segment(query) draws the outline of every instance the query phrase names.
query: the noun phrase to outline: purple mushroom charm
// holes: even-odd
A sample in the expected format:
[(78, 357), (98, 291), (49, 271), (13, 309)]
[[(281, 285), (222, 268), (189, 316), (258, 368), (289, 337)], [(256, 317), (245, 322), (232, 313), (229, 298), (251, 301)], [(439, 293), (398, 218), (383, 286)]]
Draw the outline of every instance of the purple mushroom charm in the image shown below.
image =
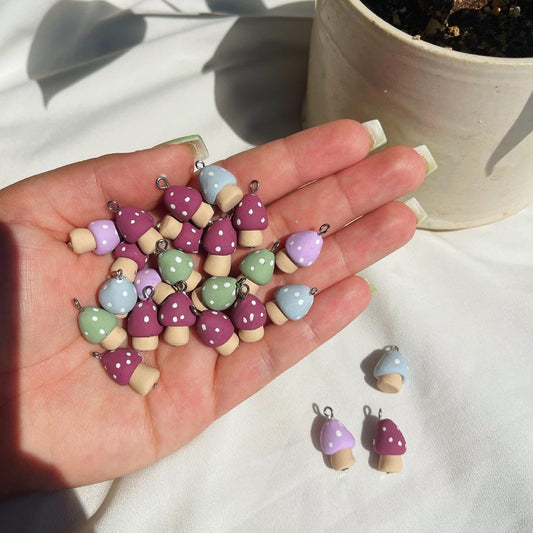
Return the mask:
[[(159, 189), (164, 190), (164, 202), (166, 209), (171, 217), (180, 222), (191, 221), (196, 227), (203, 228), (208, 224), (214, 213), (213, 208), (207, 203), (203, 202), (202, 195), (198, 190), (191, 187), (184, 186), (170, 185), (166, 175), (162, 174), (156, 181), (156, 184)], [(160, 228), (161, 233), (167, 238), (175, 238), (175, 235), (165, 235), (164, 222), (162, 222)]]
[(253, 248), (263, 245), (263, 238), (262, 231), (268, 227), (268, 215), (265, 207), (256, 193), (259, 187), (258, 180), (253, 180), (250, 184), (250, 189), (251, 193), (245, 195), (235, 208), (232, 218), (233, 227), (238, 231), (238, 241), (241, 246)]
[(174, 240), (172, 245), (177, 249), (187, 253), (199, 253), (201, 241), (203, 234), (203, 228), (198, 228), (189, 222), (183, 222), (181, 230)]
[(144, 364), (140, 355), (134, 350), (130, 348), (119, 348), (100, 354), (96, 352), (92, 354), (98, 359), (100, 359), (108, 375), (119, 385), (124, 386), (128, 385), (139, 394), (146, 396), (157, 384), (160, 374), (159, 370)]
[(159, 315), (159, 321), (161, 325), (165, 327), (163, 338), (169, 344), (175, 346), (181, 346), (187, 344), (189, 340), (189, 327), (195, 324), (196, 320), (196, 315), (191, 311), (192, 303), (191, 299), (183, 292), (179, 291), (168, 296), (160, 306)]
[(351, 433), (341, 422), (334, 418), (332, 409), (329, 406), (324, 408), (324, 414), (328, 419), (322, 427), (320, 435), (320, 444), (322, 452), (330, 457), (330, 461), (333, 469), (338, 471), (347, 470), (356, 463), (353, 455), (352, 450), (355, 445), (355, 439)]
[(285, 245), (285, 249), (279, 251), (276, 255), (276, 264), (280, 270), (286, 273), (292, 273), (296, 271), (298, 267), (306, 267), (310, 266), (315, 262), (319, 255), (323, 244), (323, 236), (330, 228), (329, 224), (323, 224), (320, 228), (318, 232), (312, 231), (303, 231), (297, 232), (289, 236)]
[(108, 203), (108, 209), (116, 213), (116, 226), (125, 241), (129, 243), (137, 243), (142, 252), (146, 254), (154, 253), (156, 248), (157, 242), (162, 239), (161, 234), (155, 229), (153, 217), (145, 211), (136, 207), (127, 206), (122, 208), (113, 200)]
[(141, 251), (137, 245), (132, 243), (122, 242), (115, 249), (113, 254), (115, 259), (109, 271), (116, 271), (121, 270), (124, 276), (128, 279), (133, 282), (137, 274), (138, 270), (144, 268), (146, 265), (149, 257)]
[(379, 420), (377, 426), (373, 445), (376, 452), (379, 456), (379, 460), (377, 470), (390, 473), (399, 473), (402, 469), (402, 461), (401, 457), (406, 451), (406, 444), (403, 435), (394, 422), (389, 419), (381, 419), (381, 408), (379, 414)]
[(196, 328), (199, 336), (204, 344), (217, 350), (219, 354), (226, 356), (231, 354), (239, 345), (239, 338), (235, 332), (234, 327), (228, 316), (221, 312), (211, 310), (207, 310), (202, 312), (197, 311), (198, 316), (196, 322)]
[(148, 287), (156, 287), (162, 281), (159, 272), (155, 269), (146, 267), (138, 271), (134, 281), (134, 284), (139, 300), (144, 301), (153, 295), (147, 296), (145, 289)]
[(76, 254), (82, 254), (91, 251), (97, 255), (104, 255), (113, 251), (120, 242), (120, 237), (114, 222), (110, 220), (97, 220), (92, 222), (85, 228), (76, 228), (69, 233), (70, 238), (69, 245)]
[(204, 264), (204, 271), (212, 276), (227, 276), (231, 268), (231, 255), (235, 252), (237, 244), (237, 234), (233, 226), (230, 218), (226, 217), (215, 221), (207, 229), (204, 234), (203, 242), (203, 246), (208, 255)]
[(139, 351), (145, 351), (154, 350), (157, 348), (159, 340), (158, 335), (162, 333), (163, 329), (158, 320), (158, 308), (150, 299), (137, 303), (137, 304), (130, 313), (128, 317), (127, 330), (132, 338), (132, 346)]
[(231, 311), (231, 319), (235, 327), (238, 331), (238, 335), (243, 342), (254, 342), (260, 340), (264, 335), (264, 325), (267, 319), (267, 312), (262, 302), (255, 296), (249, 293), (242, 298), (240, 296)]

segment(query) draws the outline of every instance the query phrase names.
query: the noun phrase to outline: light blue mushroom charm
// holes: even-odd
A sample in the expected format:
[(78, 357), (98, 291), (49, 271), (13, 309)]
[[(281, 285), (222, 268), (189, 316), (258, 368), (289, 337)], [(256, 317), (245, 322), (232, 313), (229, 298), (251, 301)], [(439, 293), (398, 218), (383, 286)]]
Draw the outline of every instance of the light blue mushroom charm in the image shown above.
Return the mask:
[(275, 292), (274, 300), (267, 302), (266, 307), (269, 317), (274, 324), (281, 325), (290, 320), (298, 320), (304, 317), (310, 309), (314, 300), (314, 296), (317, 292), (316, 287), (310, 288), (305, 285), (298, 285), (294, 284), (281, 287)]
[(133, 308), (137, 301), (137, 292), (134, 285), (129, 279), (122, 275), (121, 269), (113, 273), (111, 278), (104, 283), (100, 289), (98, 295), (99, 302), (103, 309), (119, 317), (125, 317)]
[(199, 175), (199, 183), (201, 191), (205, 201), (212, 205), (217, 205), (224, 212), (228, 212), (240, 202), (243, 197), (243, 192), (237, 184), (237, 179), (233, 174), (224, 168), (216, 165), (208, 165), (201, 168)]
[(377, 380), (377, 388), (383, 392), (390, 393), (396, 393), (400, 392), (403, 383), (407, 380), (409, 373), (409, 369), (408, 362), (404, 355), (400, 352), (397, 346), (387, 346), (383, 349), (384, 353), (377, 364), (374, 370), (374, 376)]

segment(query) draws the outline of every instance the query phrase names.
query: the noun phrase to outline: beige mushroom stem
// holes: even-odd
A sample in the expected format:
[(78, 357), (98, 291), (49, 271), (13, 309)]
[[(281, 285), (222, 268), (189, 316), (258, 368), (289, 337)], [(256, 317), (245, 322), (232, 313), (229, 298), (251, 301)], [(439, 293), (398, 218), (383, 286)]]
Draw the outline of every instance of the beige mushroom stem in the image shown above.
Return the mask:
[(182, 229), (183, 225), (182, 223), (170, 215), (166, 215), (161, 221), (158, 226), (159, 233), (166, 239), (174, 239), (178, 236)]
[(255, 247), (260, 247), (263, 243), (263, 234), (262, 230), (239, 230), (238, 242), (241, 246), (250, 248)]
[(293, 273), (297, 270), (298, 266), (290, 259), (285, 250), (281, 250), (276, 254), (275, 261), (279, 269), (286, 273)]
[(259, 290), (260, 286), (242, 274), (241, 274), (236, 278), (237, 284), (238, 284), (240, 280), (244, 278), (246, 284), (249, 288), (248, 293), (252, 295), (256, 295)]
[(392, 374), (388, 374), (378, 377), (377, 382), (377, 386), (380, 391), (387, 393), (399, 393), (402, 387), (403, 379), (402, 375), (395, 373)]
[(69, 243), (73, 251), (77, 254), (83, 254), (90, 251), (96, 249), (97, 245), (95, 238), (93, 234), (89, 229), (85, 228), (76, 228), (69, 233), (70, 242)]
[(216, 202), (219, 207), (223, 212), (227, 212), (237, 205), (243, 197), (243, 193), (241, 189), (236, 185), (229, 184), (224, 186), (221, 191), (217, 194), (216, 198)]
[(118, 257), (113, 263), (110, 268), (110, 272), (116, 272), (121, 270), (123, 276), (133, 283), (137, 274), (138, 270), (138, 266), (136, 262), (130, 258), (124, 257)]
[(351, 448), (347, 448), (338, 451), (330, 456), (330, 461), (331, 465), (334, 470), (339, 471), (347, 470), (355, 464), (355, 460)]
[(379, 457), (377, 470), (384, 472), (397, 473), (402, 470), (402, 460), (401, 455), (380, 455)]
[(195, 225), (200, 228), (205, 228), (213, 216), (214, 212), (213, 208), (208, 204), (202, 201), (202, 203), (196, 212), (192, 216), (190, 220)]
[(231, 269), (231, 255), (220, 255), (208, 254), (206, 259), (204, 263), (204, 271), (212, 276), (227, 276)]
[(261, 327), (251, 330), (242, 330), (244, 329), (239, 330), (238, 334), (240, 338), (243, 342), (255, 342), (263, 338), (264, 334), (264, 326), (259, 326)]
[(127, 332), (121, 326), (117, 326), (99, 343), (103, 348), (107, 350), (113, 350), (121, 346), (127, 339)]
[(147, 232), (142, 235), (138, 240), (137, 243), (142, 252), (148, 255), (155, 252), (158, 242), (163, 239), (162, 235), (154, 228), (150, 228)]
[(206, 311), (209, 307), (205, 306), (201, 297), (202, 289), (201, 287), (197, 287), (191, 294), (191, 299), (193, 303), (194, 307), (200, 311)]
[(159, 339), (159, 335), (143, 337), (132, 337), (132, 346), (135, 350), (140, 351), (149, 351), (154, 350), (158, 347)]
[(189, 340), (189, 327), (185, 326), (169, 326), (164, 330), (163, 337), (165, 342), (173, 346), (181, 346), (187, 344)]
[(158, 305), (159, 305), (170, 295), (176, 292), (174, 288), (170, 285), (164, 282), (159, 282), (154, 289), (154, 292), (151, 297), (152, 301)]
[(279, 308), (275, 302), (276, 301), (268, 301), (265, 306), (269, 317), (272, 322), (276, 325), (280, 326), (287, 322), (288, 319)]
[(233, 333), (229, 340), (223, 344), (219, 346), (215, 347), (218, 353), (224, 356), (230, 355), (239, 345), (239, 338), (237, 334)]
[(143, 396), (146, 396), (156, 385), (160, 376), (160, 372), (156, 368), (150, 367), (142, 363), (140, 363), (134, 371), (129, 382), (130, 387)]

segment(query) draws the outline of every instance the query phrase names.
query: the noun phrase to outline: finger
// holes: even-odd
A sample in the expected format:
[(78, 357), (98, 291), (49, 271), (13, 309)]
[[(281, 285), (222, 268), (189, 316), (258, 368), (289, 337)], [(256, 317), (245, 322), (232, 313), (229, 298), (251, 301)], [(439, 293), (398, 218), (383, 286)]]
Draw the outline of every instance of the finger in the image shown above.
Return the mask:
[(249, 344), (243, 343), (231, 356), (218, 358), (216, 372), (216, 417), (220, 416), (260, 389), (341, 330), (363, 311), (370, 301), (370, 290), (368, 284), (361, 278), (351, 276), (334, 285), (323, 292), (319, 292), (309, 313), (301, 320), (284, 324), (281, 328), (272, 324), (265, 327), (265, 336), (261, 341)]
[(278, 287), (288, 284), (302, 284), (312, 287), (316, 287), (321, 291), (337, 283), (341, 280), (363, 270), (404, 245), (411, 239), (416, 229), (416, 218), (411, 210), (401, 202), (391, 202), (367, 214), (324, 240), (323, 246), (319, 258), (310, 268), (299, 268), (293, 274), (285, 274), (278, 270), (267, 287), (261, 289), (258, 293), (259, 298), (265, 300), (273, 297), (273, 293)]
[(315, 182), (282, 198), (269, 206), (269, 215), (271, 240), (279, 240), (296, 231), (312, 229), (318, 230), (321, 225), (326, 223), (331, 226), (329, 235), (346, 224), (360, 216), (415, 189), (423, 181), (425, 174), (424, 160), (411, 148), (403, 146), (394, 146), (369, 157), (355, 165), (341, 171), (336, 175)]
[(301, 186), (314, 180), (333, 174), (362, 160), (368, 153), (371, 146), (371, 141), (366, 128), (354, 120), (342, 119), (311, 128), (233, 156), (220, 163), (234, 174), (243, 190), (247, 191), (250, 181), (257, 179), (260, 184), (260, 197), (264, 203), (268, 203)]

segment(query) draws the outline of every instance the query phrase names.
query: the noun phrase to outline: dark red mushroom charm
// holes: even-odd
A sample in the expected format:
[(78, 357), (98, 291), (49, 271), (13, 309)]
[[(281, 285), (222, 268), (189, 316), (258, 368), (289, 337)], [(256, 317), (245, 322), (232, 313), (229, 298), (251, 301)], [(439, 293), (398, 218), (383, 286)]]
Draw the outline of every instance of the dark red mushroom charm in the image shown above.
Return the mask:
[(267, 319), (267, 314), (264, 304), (255, 296), (249, 293), (238, 299), (231, 311), (231, 318), (241, 340), (245, 342), (254, 342), (260, 340), (264, 335), (264, 325)]
[(203, 246), (208, 255), (204, 264), (204, 271), (212, 276), (227, 276), (231, 268), (231, 255), (235, 252), (237, 244), (237, 234), (233, 226), (230, 218), (226, 217), (215, 221), (207, 229), (204, 234), (203, 242)]
[(259, 187), (257, 180), (253, 180), (250, 184), (250, 193), (245, 195), (235, 208), (233, 213), (232, 220), (233, 226), (238, 232), (238, 241), (241, 246), (248, 247), (255, 247), (262, 246), (263, 242), (263, 238), (262, 231), (268, 227), (268, 217), (266, 209), (262, 202), (256, 193)]
[(381, 419), (381, 408), (379, 414), (379, 418), (373, 443), (374, 449), (379, 456), (379, 460), (377, 470), (389, 473), (399, 473), (402, 469), (402, 461), (401, 457), (406, 451), (406, 443), (403, 435), (394, 422), (389, 419)]
[(204, 344), (217, 350), (219, 354), (226, 356), (231, 354), (239, 345), (239, 338), (235, 332), (233, 324), (227, 315), (219, 311), (207, 310), (202, 312), (197, 311), (198, 315), (196, 322), (196, 328), (199, 335)]
[(196, 320), (196, 315), (191, 311), (192, 303), (191, 299), (183, 292), (179, 291), (168, 296), (161, 305), (159, 311), (159, 321), (161, 325), (165, 327), (163, 335), (164, 340), (169, 344), (175, 346), (181, 346), (187, 344), (189, 340), (189, 327), (195, 324)]
[(133, 282), (137, 274), (138, 270), (143, 269), (146, 265), (148, 260), (148, 256), (142, 252), (136, 244), (132, 243), (122, 242), (115, 249), (113, 254), (115, 259), (110, 269), (111, 272), (121, 270), (123, 274), (123, 276)]
[(128, 317), (127, 331), (132, 338), (132, 345), (137, 351), (144, 351), (155, 350), (159, 342), (159, 335), (164, 330), (158, 320), (158, 309), (154, 302), (149, 299), (148, 300), (137, 303), (130, 313)]

